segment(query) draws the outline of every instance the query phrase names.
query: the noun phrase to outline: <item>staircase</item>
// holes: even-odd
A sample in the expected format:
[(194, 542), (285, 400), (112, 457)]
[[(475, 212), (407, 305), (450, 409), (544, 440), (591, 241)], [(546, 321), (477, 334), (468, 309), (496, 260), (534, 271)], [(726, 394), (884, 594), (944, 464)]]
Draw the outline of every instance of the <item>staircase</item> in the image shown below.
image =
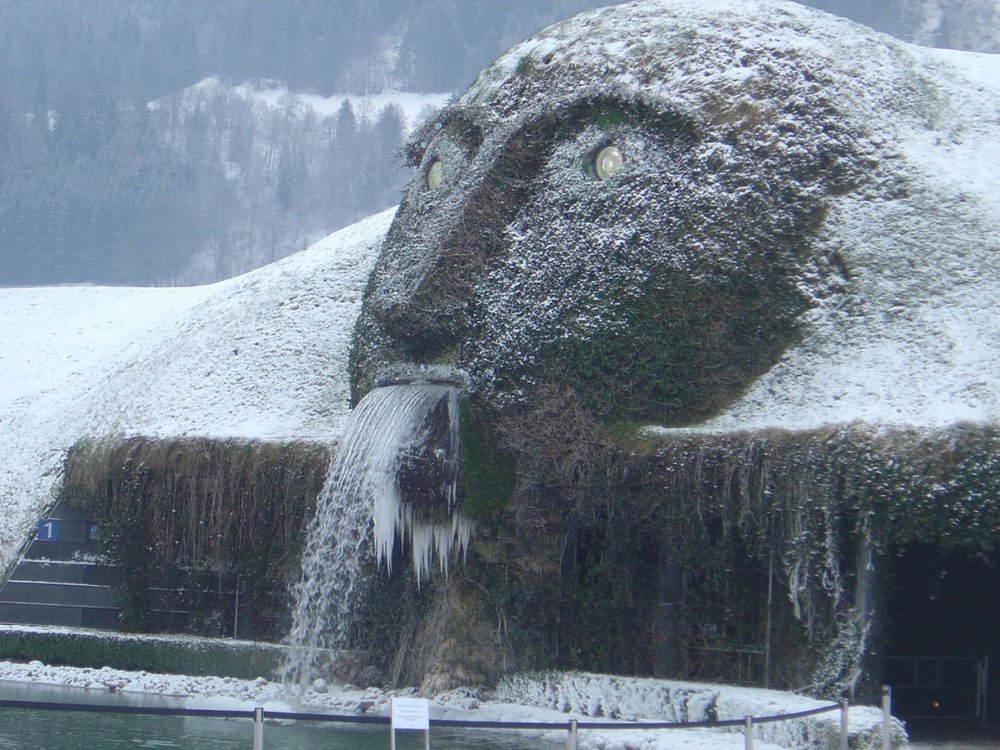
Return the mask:
[(0, 589), (0, 623), (67, 626), (100, 629), (117, 630), (119, 626), (119, 610), (112, 585), (116, 577), (114, 570), (103, 562), (98, 551), (99, 528), (83, 511), (59, 503), (48, 516), (40, 520), (37, 533)]

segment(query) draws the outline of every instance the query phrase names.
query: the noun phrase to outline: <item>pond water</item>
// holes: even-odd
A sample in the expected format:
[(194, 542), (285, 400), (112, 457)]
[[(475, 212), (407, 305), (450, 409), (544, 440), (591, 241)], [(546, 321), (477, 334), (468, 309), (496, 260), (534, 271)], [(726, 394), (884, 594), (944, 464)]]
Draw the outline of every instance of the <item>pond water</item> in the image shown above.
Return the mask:
[[(200, 750), (248, 750), (252, 745), (252, 722), (248, 719), (226, 719), (26, 709), (0, 707), (0, 750), (95, 750), (107, 748), (142, 748)], [(347, 725), (300, 721), (284, 723), (264, 723), (264, 749), (270, 750), (383, 750), (389, 746), (388, 728), (384, 726)], [(136, 694), (103, 693), (75, 688), (42, 686), (0, 681), (0, 699), (134, 706), (177, 707), (185, 705), (180, 699)], [(512, 732), (454, 729), (433, 729), (431, 745), (436, 750), (458, 750), (475, 746), (479, 750), (521, 750), (565, 747), (565, 739), (548, 743), (536, 736), (529, 737)], [(421, 750), (424, 746), (422, 732), (397, 732), (396, 743), (397, 750)]]

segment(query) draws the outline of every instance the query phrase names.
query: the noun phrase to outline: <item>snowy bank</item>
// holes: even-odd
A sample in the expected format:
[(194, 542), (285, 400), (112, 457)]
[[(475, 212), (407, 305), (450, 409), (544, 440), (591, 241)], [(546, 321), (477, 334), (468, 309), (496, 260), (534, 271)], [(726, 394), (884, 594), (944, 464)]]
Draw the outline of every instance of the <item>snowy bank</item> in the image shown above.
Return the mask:
[[(651, 720), (677, 722), (742, 721), (749, 715), (757, 719), (809, 711), (832, 704), (801, 696), (760, 688), (738, 687), (667, 680), (647, 679), (580, 673), (550, 673), (537, 675), (517, 675), (506, 678), (498, 688), (497, 696), (500, 701), (548, 708), (576, 716), (638, 722)], [(833, 711), (810, 717), (756, 724), (755, 735), (767, 742), (772, 742), (782, 747), (820, 750), (839, 747), (840, 711)], [(849, 712), (850, 744), (852, 748), (877, 750), (881, 748), (882, 714), (879, 709), (856, 705)], [(902, 724), (894, 722), (892, 739), (894, 746), (906, 742)]]

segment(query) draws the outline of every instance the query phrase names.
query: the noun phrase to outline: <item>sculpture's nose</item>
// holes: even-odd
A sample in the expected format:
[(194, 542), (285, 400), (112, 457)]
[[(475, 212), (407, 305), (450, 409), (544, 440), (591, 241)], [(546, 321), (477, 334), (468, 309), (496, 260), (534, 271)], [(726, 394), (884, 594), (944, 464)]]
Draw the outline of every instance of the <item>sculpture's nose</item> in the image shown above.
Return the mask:
[(456, 348), (466, 328), (472, 292), (472, 274), (454, 254), (440, 251), (431, 258), (423, 259), (407, 268), (396, 269), (400, 273), (388, 278), (369, 302), (371, 311), (382, 333), (395, 343), (413, 362), (424, 363), (438, 361), (445, 352)]

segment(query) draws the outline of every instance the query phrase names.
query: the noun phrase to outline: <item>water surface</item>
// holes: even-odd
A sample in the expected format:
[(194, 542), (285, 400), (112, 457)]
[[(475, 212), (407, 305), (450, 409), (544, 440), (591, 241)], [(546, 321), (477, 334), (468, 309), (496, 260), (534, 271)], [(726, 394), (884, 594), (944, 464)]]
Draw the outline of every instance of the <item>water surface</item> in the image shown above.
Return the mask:
[[(99, 750), (105, 748), (143, 748), (201, 750), (248, 750), (252, 745), (252, 722), (248, 719), (228, 719), (78, 712), (11, 708), (0, 708), (0, 750)], [(389, 746), (389, 729), (385, 726), (348, 725), (301, 721), (264, 724), (264, 748), (270, 750), (382, 750)], [(133, 706), (182, 707), (185, 702), (177, 698), (26, 684), (0, 681), (0, 699)], [(482, 750), (522, 750), (564, 747), (566, 741), (549, 743), (507, 731), (434, 729), (430, 743), (437, 750), (462, 750), (472, 747)], [(398, 732), (396, 745), (399, 750), (423, 750), (423, 735), (418, 732)]]

